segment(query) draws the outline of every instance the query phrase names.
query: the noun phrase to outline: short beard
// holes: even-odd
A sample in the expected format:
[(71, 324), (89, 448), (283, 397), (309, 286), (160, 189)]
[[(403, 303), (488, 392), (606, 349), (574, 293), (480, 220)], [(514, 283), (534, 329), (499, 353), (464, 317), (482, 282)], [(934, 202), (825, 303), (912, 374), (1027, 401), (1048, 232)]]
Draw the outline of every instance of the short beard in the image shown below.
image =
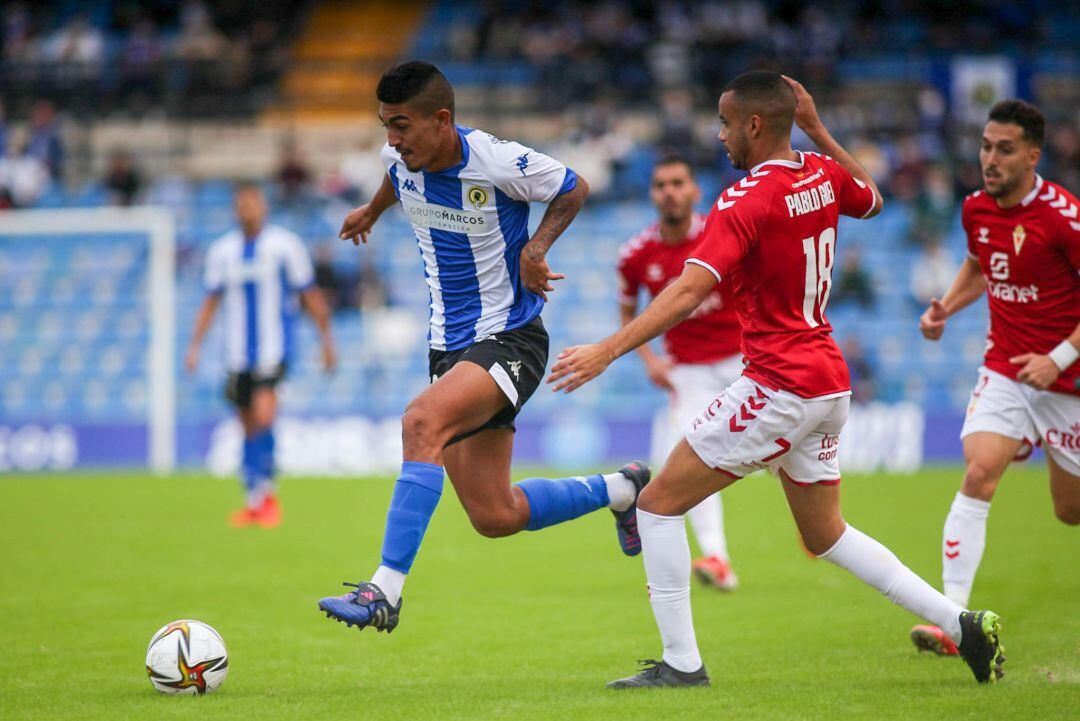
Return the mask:
[(1007, 195), (1015, 190), (1019, 184), (1019, 180), (1011, 183), (999, 185), (996, 190), (992, 190), (984, 184), (984, 191), (988, 197), (997, 198)]
[(689, 215), (689, 213), (685, 213), (680, 215), (668, 214), (662, 214), (661, 218), (664, 224), (674, 226), (684, 222)]

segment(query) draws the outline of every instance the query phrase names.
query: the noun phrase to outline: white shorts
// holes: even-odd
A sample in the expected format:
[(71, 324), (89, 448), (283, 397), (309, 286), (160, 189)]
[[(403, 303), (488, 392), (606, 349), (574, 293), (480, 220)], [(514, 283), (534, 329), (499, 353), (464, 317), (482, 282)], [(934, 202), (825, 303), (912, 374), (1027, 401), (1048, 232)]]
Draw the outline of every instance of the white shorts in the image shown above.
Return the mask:
[(1041, 443), (1044, 450), (1063, 469), (1070, 474), (1080, 476), (1080, 398), (1067, 394), (1036, 389), (981, 366), (978, 381), (972, 392), (960, 438), (978, 432), (988, 432), (1023, 441), (1030, 446)]
[(801, 484), (836, 484), (841, 481), (838, 457), (840, 432), (848, 416), (851, 394), (808, 400), (789, 393), (764, 388), (742, 376), (693, 420), (687, 435), (688, 443), (705, 463), (728, 476), (739, 478), (758, 469), (783, 470), (792, 481)]
[(674, 389), (669, 395), (667, 405), (655, 414), (652, 426), (650, 454), (654, 468), (660, 469), (673, 449), (686, 434), (691, 422), (708, 404), (741, 376), (743, 365), (741, 356), (737, 354), (710, 364), (680, 364), (673, 367), (669, 375), (669, 379)]

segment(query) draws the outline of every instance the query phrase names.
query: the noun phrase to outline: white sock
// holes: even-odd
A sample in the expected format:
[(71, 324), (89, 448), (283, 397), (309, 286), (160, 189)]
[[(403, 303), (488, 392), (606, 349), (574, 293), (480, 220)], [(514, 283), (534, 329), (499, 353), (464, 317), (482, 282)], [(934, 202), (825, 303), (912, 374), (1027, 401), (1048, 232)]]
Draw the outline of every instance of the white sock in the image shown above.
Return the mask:
[(634, 483), (619, 472), (601, 475), (606, 484), (609, 498), (609, 507), (615, 511), (625, 511), (635, 502), (637, 495), (637, 489)]
[(902, 564), (891, 551), (875, 540), (848, 525), (838, 541), (827, 551), (819, 556), (851, 572), (861, 580), (880, 591), (894, 603), (903, 607), (920, 617), (938, 626), (955, 641), (959, 642), (961, 633), (959, 615), (964, 609), (940, 593)]
[(697, 647), (690, 602), (690, 585), (691, 559), (684, 518), (680, 516), (671, 517), (655, 515), (638, 509), (637, 514), (650, 601), (664, 647), (663, 660), (679, 671), (692, 672), (702, 667), (702, 660)]
[(991, 502), (971, 498), (958, 492), (955, 497), (945, 523), (942, 548), (943, 584), (945, 595), (963, 607), (968, 605), (973, 582), (985, 548), (986, 524)]
[(264, 501), (266, 496), (266, 492), (263, 483), (259, 483), (252, 489), (246, 491), (246, 504), (249, 509), (257, 510), (262, 507)]
[(380, 565), (372, 577), (371, 582), (379, 587), (383, 592), (392, 606), (396, 605), (400, 599), (404, 583), (407, 575), (396, 570)]
[(729, 560), (724, 527), (722, 502), (720, 493), (715, 493), (706, 498), (685, 514), (691, 523), (699, 547), (704, 555), (708, 557), (716, 557), (725, 561)]

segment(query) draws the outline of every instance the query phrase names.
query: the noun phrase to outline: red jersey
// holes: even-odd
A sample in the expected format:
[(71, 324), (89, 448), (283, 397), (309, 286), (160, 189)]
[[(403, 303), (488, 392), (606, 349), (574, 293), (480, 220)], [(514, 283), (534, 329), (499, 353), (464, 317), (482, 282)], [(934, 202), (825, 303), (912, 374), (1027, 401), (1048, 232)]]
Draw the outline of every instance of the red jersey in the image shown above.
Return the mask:
[(874, 192), (828, 156), (803, 151), (797, 161), (771, 160), (754, 167), (746, 177), (723, 192), (711, 211), (701, 241), (687, 262), (699, 264), (714, 273), (721, 283), (732, 286), (743, 334), (742, 350), (747, 366), (743, 374), (767, 387), (787, 391), (807, 399), (849, 394), (851, 389), (848, 368), (834, 339), (825, 311), (832, 287), (831, 275), (834, 264), (839, 214), (860, 218), (871, 212), (875, 202)]
[[(1074, 331), (1080, 320), (1080, 202), (1062, 187), (1036, 176), (1036, 186), (1018, 205), (1004, 210), (983, 191), (976, 191), (964, 200), (961, 217), (970, 256), (978, 260), (987, 285), (990, 320), (985, 366), (1014, 380), (1022, 366), (1011, 364), (1008, 359), (1026, 353), (1046, 354)], [(1075, 363), (1062, 373), (1050, 390), (1079, 395), (1080, 363)]]
[[(652, 299), (681, 275), (686, 260), (700, 238), (705, 225), (705, 218), (695, 212), (687, 238), (671, 245), (661, 238), (659, 224), (653, 224), (636, 235), (620, 249), (618, 268), (620, 303), (635, 305), (640, 289), (644, 286)], [(725, 283), (714, 289), (688, 318), (669, 330), (664, 337), (665, 350), (678, 364), (701, 364), (712, 363), (739, 353), (741, 334), (735, 310), (732, 289)]]

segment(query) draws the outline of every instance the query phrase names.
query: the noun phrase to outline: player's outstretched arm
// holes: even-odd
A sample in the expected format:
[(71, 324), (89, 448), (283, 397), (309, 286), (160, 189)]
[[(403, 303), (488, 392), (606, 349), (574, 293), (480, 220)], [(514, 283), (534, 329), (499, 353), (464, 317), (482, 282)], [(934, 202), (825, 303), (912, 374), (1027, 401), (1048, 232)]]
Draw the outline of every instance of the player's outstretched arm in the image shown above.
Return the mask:
[(197, 315), (194, 330), (185, 357), (185, 367), (188, 373), (193, 373), (197, 367), (198, 363), (201, 345), (207, 331), (215, 315), (220, 302), (220, 294), (212, 293), (206, 296)]
[(599, 375), (617, 358), (659, 336), (690, 315), (705, 299), (717, 283), (716, 277), (707, 269), (695, 264), (687, 264), (680, 277), (657, 296), (642, 313), (618, 331), (599, 343), (568, 348), (559, 355), (547, 382), (557, 384), (553, 390), (571, 392)]
[(920, 318), (919, 328), (926, 339), (935, 341), (941, 338), (944, 331), (947, 318), (971, 304), (985, 293), (986, 283), (977, 260), (969, 256), (961, 266), (949, 289), (940, 301), (935, 298), (931, 300), (931, 304)]
[(355, 246), (361, 242), (366, 243), (372, 228), (379, 217), (397, 201), (396, 192), (390, 177), (386, 173), (378, 190), (370, 202), (353, 210), (346, 216), (338, 236), (341, 240), (351, 239)]
[(331, 372), (337, 368), (337, 357), (331, 330), (329, 307), (322, 292), (318, 287), (312, 286), (302, 292), (300, 298), (302, 305), (313, 321), (319, 334), (322, 348), (322, 356), (323, 364), (325, 372)]
[(883, 198), (873, 178), (831, 135), (818, 115), (813, 98), (801, 83), (787, 76), (783, 76), (792, 88), (796, 97), (796, 105), (795, 122), (815, 144), (821, 152), (833, 158), (854, 177), (872, 188), (875, 196), (875, 205), (863, 218), (869, 218), (878, 214), (883, 206)]
[[(670, 377), (672, 363), (669, 358), (656, 354), (646, 342), (636, 349), (644, 364), (650, 381), (659, 388), (666, 391), (674, 391)], [(626, 303), (620, 303), (620, 327), (626, 327), (637, 315), (636, 305), (630, 305)]]
[(552, 281), (564, 279), (566, 275), (553, 273), (546, 260), (546, 255), (549, 249), (579, 213), (589, 193), (589, 187), (585, 179), (578, 175), (575, 187), (552, 200), (535, 232), (523, 249), (520, 262), (522, 282), (529, 291), (539, 295), (547, 302), (547, 293), (553, 291)]

